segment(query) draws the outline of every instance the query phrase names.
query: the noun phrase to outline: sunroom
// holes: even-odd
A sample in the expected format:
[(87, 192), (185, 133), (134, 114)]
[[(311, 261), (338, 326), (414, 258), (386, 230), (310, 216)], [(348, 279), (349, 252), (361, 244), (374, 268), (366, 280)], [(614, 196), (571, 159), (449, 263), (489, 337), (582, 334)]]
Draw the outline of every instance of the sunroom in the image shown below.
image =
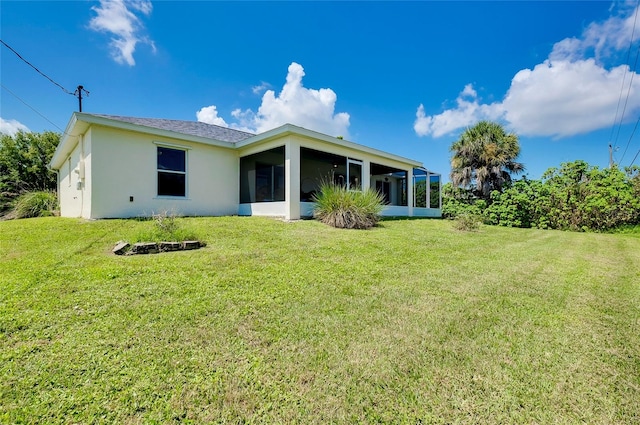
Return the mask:
[(314, 200), (323, 182), (327, 181), (346, 186), (351, 190), (362, 190), (367, 187), (377, 191), (383, 196), (385, 207), (381, 215), (390, 216), (407, 216), (440, 217), (440, 175), (410, 164), (403, 164), (399, 161), (382, 157), (373, 157), (370, 153), (353, 150), (337, 149), (341, 154), (322, 149), (323, 146), (303, 142), (281, 146), (240, 157), (240, 200), (239, 215), (260, 215), (283, 216), (289, 218), (312, 217), (315, 205)]

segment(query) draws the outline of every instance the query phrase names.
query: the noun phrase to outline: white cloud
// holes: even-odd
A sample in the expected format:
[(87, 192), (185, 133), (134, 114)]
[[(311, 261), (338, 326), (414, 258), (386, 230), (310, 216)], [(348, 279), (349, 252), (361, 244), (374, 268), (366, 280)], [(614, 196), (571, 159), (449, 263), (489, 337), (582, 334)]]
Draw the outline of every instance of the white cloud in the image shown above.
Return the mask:
[(257, 95), (262, 93), (266, 90), (272, 87), (271, 86), (269, 83), (265, 82), (261, 82), (261, 84), (252, 87), (252, 92)]
[(112, 49), (112, 55), (115, 61), (119, 63), (125, 63), (131, 66), (135, 65), (133, 54), (138, 43), (144, 43), (150, 45), (155, 52), (155, 47), (153, 41), (143, 35), (144, 27), (139, 18), (134, 12), (135, 11), (147, 16), (152, 12), (152, 3), (148, 0), (100, 0), (100, 5), (91, 9), (98, 14), (89, 21), (89, 28), (95, 31), (108, 33), (112, 35), (110, 45)]
[(341, 135), (347, 137), (350, 116), (346, 113), (334, 113), (337, 96), (334, 91), (328, 88), (317, 89), (308, 89), (303, 86), (302, 79), (305, 74), (302, 66), (294, 62), (289, 67), (286, 82), (278, 95), (272, 90), (268, 90), (264, 93), (261, 105), (254, 119), (254, 124), (257, 132), (263, 132), (284, 124), (289, 123), (335, 136)]
[(0, 133), (9, 135), (13, 136), (19, 131), (26, 132), (30, 132), (29, 128), (15, 119), (6, 120), (0, 117)]
[(221, 116), (219, 118), (217, 109), (215, 105), (204, 107), (196, 112), (197, 121), (216, 125), (226, 127), (230, 127)]
[(261, 133), (288, 123), (334, 136), (348, 137), (348, 131), (350, 116), (346, 112), (335, 113), (335, 106), (337, 96), (334, 91), (328, 88), (316, 89), (305, 88), (302, 83), (302, 79), (305, 74), (302, 66), (294, 62), (289, 66), (286, 81), (278, 95), (272, 90), (267, 90), (263, 95), (261, 105), (256, 113), (250, 109), (243, 110), (239, 109), (234, 110), (231, 115), (236, 119), (236, 123), (230, 123), (230, 127), (255, 133)]
[(597, 61), (609, 55), (614, 52), (628, 49), (632, 36), (634, 41), (639, 38), (640, 31), (634, 29), (634, 25), (636, 10), (628, 7), (628, 5), (622, 4), (619, 16), (612, 16), (608, 19), (602, 22), (591, 22), (584, 30), (580, 38), (574, 37), (565, 39), (555, 44), (549, 57), (552, 61), (563, 60), (578, 60), (593, 55)]
[(256, 118), (256, 114), (252, 110), (248, 109), (244, 110), (244, 111), (238, 108), (231, 112), (232, 117), (236, 119), (236, 122), (231, 124), (231, 127), (235, 129), (252, 133), (256, 133), (257, 131), (254, 124)]
[[(547, 60), (531, 69), (523, 69), (514, 75), (509, 89), (502, 101), (489, 104), (481, 103), (472, 85), (467, 85), (457, 99), (457, 106), (436, 115), (426, 115), (422, 104), (417, 109), (414, 130), (420, 136), (440, 137), (485, 119), (505, 121), (509, 129), (520, 135), (566, 137), (608, 127), (613, 124), (624, 78), (624, 94), (629, 93), (625, 117), (635, 117), (640, 111), (640, 75), (630, 74), (627, 65), (606, 68), (602, 60), (628, 48), (631, 37), (635, 10), (626, 10), (624, 15), (614, 16), (601, 23), (590, 23), (580, 37), (567, 38), (556, 43)], [(633, 37), (637, 40), (639, 29)]]
[(438, 115), (430, 116), (426, 116), (423, 105), (419, 105), (416, 115), (416, 120), (414, 123), (414, 131), (420, 136), (433, 135), (433, 137), (439, 137), (452, 132), (460, 128), (469, 126), (480, 120), (495, 120), (500, 118), (504, 112), (500, 103), (486, 104), (480, 104), (477, 93), (471, 84), (467, 84), (456, 100), (457, 107), (453, 109), (449, 109)]
[[(518, 134), (530, 136), (544, 136), (565, 137), (583, 133), (611, 126), (614, 122), (623, 76), (629, 70), (626, 65), (607, 70), (596, 63), (594, 59), (575, 61), (548, 61), (538, 65), (532, 70), (526, 69), (519, 72), (514, 76), (509, 90), (502, 104), (506, 112), (505, 119)], [(636, 76), (631, 86), (625, 116), (635, 116), (640, 109), (640, 78)], [(627, 77), (627, 89), (630, 77)]]

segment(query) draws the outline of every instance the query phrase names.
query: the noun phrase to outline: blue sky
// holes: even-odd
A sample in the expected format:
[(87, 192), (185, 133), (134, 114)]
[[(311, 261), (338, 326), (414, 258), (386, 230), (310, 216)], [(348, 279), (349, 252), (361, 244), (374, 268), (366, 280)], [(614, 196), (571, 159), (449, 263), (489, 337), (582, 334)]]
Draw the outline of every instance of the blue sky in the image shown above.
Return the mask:
[[(500, 122), (520, 137), (521, 157), (530, 178), (540, 178), (544, 170), (578, 158), (600, 167), (608, 166), (608, 143), (615, 145), (614, 159), (626, 167), (640, 150), (640, 129), (634, 133), (640, 114), (640, 77), (635, 72), (639, 46), (640, 22), (635, 25), (637, 2), (572, 1), (428, 2), (229, 2), (123, 1), (95, 1), (51, 2), (0, 1), (1, 39), (49, 77), (72, 93), (80, 83), (91, 93), (83, 101), (83, 112), (174, 119), (199, 120), (258, 133), (288, 122), (418, 160), (448, 180), (451, 143), (469, 126), (484, 118)], [(7, 134), (19, 129), (37, 131), (64, 129), (72, 113), (77, 110), (77, 99), (38, 74), (5, 46), (0, 46), (0, 129)]]

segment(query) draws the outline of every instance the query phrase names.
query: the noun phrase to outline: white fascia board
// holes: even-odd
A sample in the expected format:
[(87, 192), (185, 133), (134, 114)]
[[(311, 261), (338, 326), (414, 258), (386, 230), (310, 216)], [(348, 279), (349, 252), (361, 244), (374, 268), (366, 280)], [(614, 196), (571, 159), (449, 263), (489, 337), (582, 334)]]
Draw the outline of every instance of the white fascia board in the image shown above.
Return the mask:
[(263, 143), (277, 138), (292, 134), (318, 140), (339, 146), (404, 163), (416, 167), (423, 167), (422, 163), (418, 161), (403, 157), (387, 152), (345, 140), (336, 138), (325, 134), (310, 130), (290, 124), (286, 124), (276, 128), (236, 143), (236, 147), (240, 148), (255, 144)]
[(66, 158), (78, 142), (79, 136), (85, 132), (89, 125), (79, 125), (79, 121), (77, 115), (79, 113), (73, 113), (61, 137), (61, 139), (48, 165), (50, 169), (59, 170)]

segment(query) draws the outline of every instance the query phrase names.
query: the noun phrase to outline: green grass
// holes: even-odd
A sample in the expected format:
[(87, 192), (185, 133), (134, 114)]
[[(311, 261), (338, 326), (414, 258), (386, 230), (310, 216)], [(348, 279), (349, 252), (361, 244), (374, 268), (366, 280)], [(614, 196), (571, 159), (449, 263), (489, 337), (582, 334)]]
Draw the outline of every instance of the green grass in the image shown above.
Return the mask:
[(89, 222), (71, 219), (45, 218), (0, 222), (0, 423), (95, 424), (202, 423), (482, 423), (627, 424), (640, 422), (640, 238), (636, 235), (558, 232), (482, 226), (478, 232), (458, 232), (448, 220), (385, 220), (369, 231), (337, 230), (315, 221), (283, 222), (269, 218), (182, 218), (179, 222), (209, 244), (202, 250), (143, 256), (119, 257), (109, 253), (115, 242), (142, 233), (153, 223), (121, 220)]

